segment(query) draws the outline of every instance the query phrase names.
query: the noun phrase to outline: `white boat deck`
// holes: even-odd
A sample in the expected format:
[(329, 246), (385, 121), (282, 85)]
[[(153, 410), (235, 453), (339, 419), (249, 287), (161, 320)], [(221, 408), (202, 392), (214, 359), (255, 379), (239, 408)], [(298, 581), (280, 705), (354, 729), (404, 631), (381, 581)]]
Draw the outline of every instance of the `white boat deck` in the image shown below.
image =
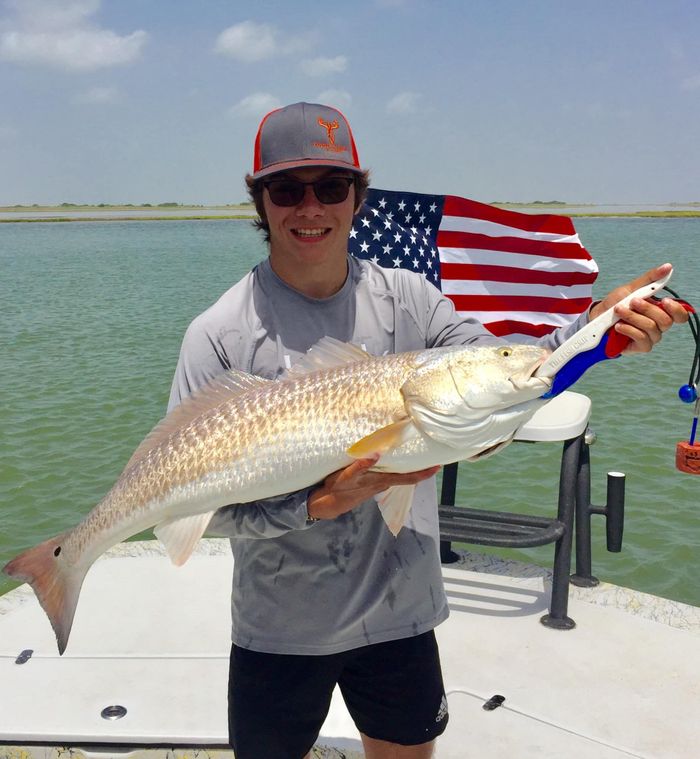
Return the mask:
[[(436, 750), (439, 759), (499, 758), (613, 759), (631, 757), (687, 759), (700, 754), (700, 609), (607, 585), (585, 590), (572, 587), (569, 612), (578, 625), (571, 631), (548, 630), (538, 622), (548, 603), (547, 570), (472, 554), (444, 572), (452, 614), (438, 629), (451, 721)], [(183, 568), (174, 568), (154, 543), (126, 543), (95, 564), (86, 579), (66, 655), (59, 657), (49, 623), (26, 585), (0, 598), (0, 757), (63, 757), (61, 747), (73, 747), (72, 757), (151, 756), (232, 756), (226, 748), (226, 688), (229, 647), (229, 597), (232, 562), (226, 541), (206, 541)], [(318, 757), (361, 757), (360, 739), (339, 698), (335, 698), (319, 739)], [(126, 716), (115, 720), (101, 718), (102, 709), (116, 705), (126, 707)], [(502, 706), (490, 712), (481, 706), (496, 693), (506, 698)], [(34, 652), (25, 664), (14, 663), (20, 653), (28, 648)]]

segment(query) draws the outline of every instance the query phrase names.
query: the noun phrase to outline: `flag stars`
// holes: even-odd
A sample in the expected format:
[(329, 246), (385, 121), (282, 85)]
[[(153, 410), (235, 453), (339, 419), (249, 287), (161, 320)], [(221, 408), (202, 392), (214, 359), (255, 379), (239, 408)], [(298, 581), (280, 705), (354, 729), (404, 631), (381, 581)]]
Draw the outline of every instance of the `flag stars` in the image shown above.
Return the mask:
[(377, 265), (392, 268), (404, 268), (424, 275), (428, 281), (439, 286), (440, 280), (440, 269), (439, 254), (433, 232), (439, 226), (441, 201), (430, 197), (407, 193), (392, 193), (382, 196), (370, 189), (369, 203), (363, 207), (362, 212), (354, 219), (349, 242), (349, 249), (360, 258), (366, 259)]

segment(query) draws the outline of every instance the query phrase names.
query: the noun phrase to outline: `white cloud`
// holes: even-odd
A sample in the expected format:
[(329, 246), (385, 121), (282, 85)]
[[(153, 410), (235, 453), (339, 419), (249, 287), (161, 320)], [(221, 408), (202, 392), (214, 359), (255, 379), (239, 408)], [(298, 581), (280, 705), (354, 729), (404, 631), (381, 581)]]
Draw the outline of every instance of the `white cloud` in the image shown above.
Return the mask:
[(286, 55), (305, 50), (310, 46), (311, 38), (307, 36), (294, 37), (282, 34), (278, 29), (271, 25), (249, 21), (244, 21), (227, 28), (219, 34), (214, 47), (215, 52), (248, 63), (268, 59), (282, 55)]
[(333, 106), (342, 110), (348, 109), (351, 104), (352, 98), (349, 92), (343, 90), (331, 89), (324, 91), (317, 96), (317, 102), (323, 104)]
[(268, 93), (258, 92), (245, 97), (233, 106), (228, 109), (228, 116), (235, 118), (245, 118), (254, 117), (259, 119), (270, 111), (281, 106), (280, 100), (274, 96)]
[(345, 72), (349, 60), (344, 56), (340, 55), (333, 58), (323, 57), (319, 57), (302, 61), (300, 65), (303, 72), (310, 76), (324, 76), (330, 74)]
[(5, 4), (15, 13), (12, 17), (4, 20), (3, 26), (5, 30), (0, 33), (0, 58), (10, 62), (48, 65), (74, 71), (87, 70), (129, 63), (138, 57), (149, 36), (141, 29), (122, 37), (111, 30), (100, 28), (89, 19), (99, 8), (99, 0), (13, 0)]
[(101, 87), (97, 86), (89, 89), (76, 95), (74, 102), (85, 104), (113, 104), (119, 101), (119, 94), (116, 88), (112, 87)]
[(393, 114), (408, 114), (418, 112), (418, 101), (421, 96), (417, 93), (411, 92), (404, 92), (396, 95), (386, 104), (386, 112)]
[(278, 49), (278, 32), (269, 25), (256, 23), (251, 21), (245, 21), (225, 29), (220, 35), (215, 42), (215, 51), (221, 54), (229, 56), (245, 62), (253, 62), (273, 57)]

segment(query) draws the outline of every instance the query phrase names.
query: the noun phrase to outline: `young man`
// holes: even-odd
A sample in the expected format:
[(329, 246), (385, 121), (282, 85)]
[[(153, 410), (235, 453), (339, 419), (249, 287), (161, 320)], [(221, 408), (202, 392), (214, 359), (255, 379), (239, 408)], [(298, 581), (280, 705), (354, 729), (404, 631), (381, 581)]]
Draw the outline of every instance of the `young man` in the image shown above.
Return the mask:
[[(435, 737), (446, 728), (447, 710), (433, 629), (449, 615), (441, 579), (435, 469), (403, 475), (371, 472), (375, 458), (358, 461), (311, 488), (276, 499), (219, 510), (209, 531), (230, 536), (235, 562), (232, 598), (233, 639), (229, 688), (229, 734), (237, 759), (301, 759), (310, 751), (326, 715), (334, 686), (338, 683), (370, 758), (430, 757)], [(457, 317), (451, 302), (421, 276), (402, 270), (389, 270), (347, 256), (347, 242), (354, 214), (360, 207), (369, 176), (361, 167), (349, 125), (340, 111), (321, 105), (298, 103), (272, 112), (262, 120), (255, 143), (254, 172), (246, 178), (269, 244), (269, 256), (191, 324), (184, 339), (172, 389), (170, 406), (230, 367), (275, 379), (324, 335), (361, 345), (373, 355), (444, 345), (499, 341), (476, 321)], [(631, 350), (647, 352), (673, 322), (687, 318), (679, 304), (664, 301), (663, 308), (641, 301), (620, 313), (626, 323), (618, 328), (633, 339)], [(384, 525), (373, 496), (392, 485), (419, 483), (407, 526), (394, 538)], [(659, 268), (613, 292), (591, 310), (590, 317), (611, 306), (635, 288), (660, 276)], [(586, 315), (577, 324), (540, 341), (553, 349), (584, 323)]]

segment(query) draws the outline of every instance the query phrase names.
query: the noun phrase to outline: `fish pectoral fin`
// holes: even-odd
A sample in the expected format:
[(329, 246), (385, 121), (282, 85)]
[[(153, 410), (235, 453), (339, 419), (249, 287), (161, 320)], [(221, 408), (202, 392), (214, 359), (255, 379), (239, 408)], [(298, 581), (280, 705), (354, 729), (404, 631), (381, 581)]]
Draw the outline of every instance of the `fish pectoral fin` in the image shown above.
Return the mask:
[(366, 458), (377, 453), (383, 455), (389, 451), (399, 447), (413, 437), (417, 432), (410, 417), (406, 417), (398, 421), (377, 430), (359, 440), (347, 449), (347, 454), (355, 459)]
[(177, 566), (183, 565), (188, 559), (207, 528), (215, 512), (211, 511), (190, 516), (167, 519), (155, 526), (154, 533), (163, 544), (170, 559)]
[(393, 486), (375, 496), (381, 513), (384, 520), (391, 533), (396, 537), (405, 523), (412, 504), (415, 490), (415, 483), (410, 485), (401, 485)]

